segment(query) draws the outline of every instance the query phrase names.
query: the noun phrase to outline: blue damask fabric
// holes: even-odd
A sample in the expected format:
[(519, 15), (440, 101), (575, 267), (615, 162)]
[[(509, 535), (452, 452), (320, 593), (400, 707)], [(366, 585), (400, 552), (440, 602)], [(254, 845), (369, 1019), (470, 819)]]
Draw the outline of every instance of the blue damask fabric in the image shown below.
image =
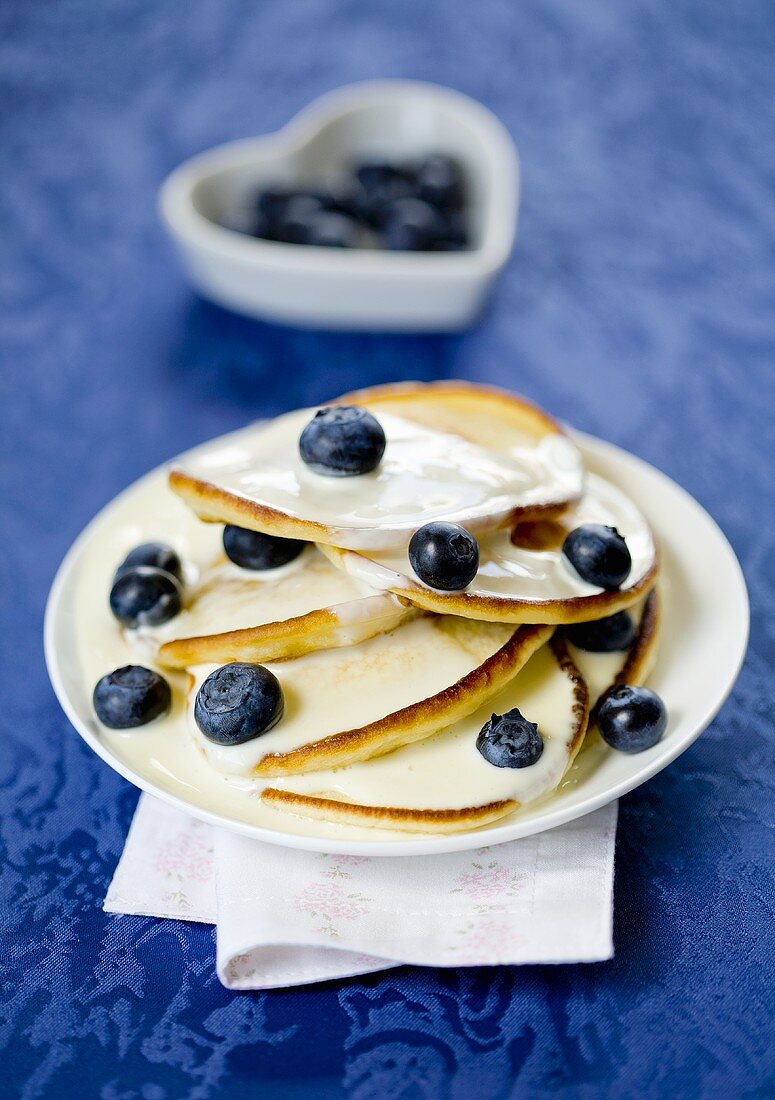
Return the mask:
[[(126, 1100), (236, 1100), (247, 1096), (391, 1098), (609, 1097), (763, 1097), (771, 1094), (773, 626), (775, 603), (773, 500), (775, 171), (775, 14), (768, 0), (551, 1), (295, 0), (191, 0), (187, 3), (6, 0), (0, 11), (2, 284), (5, 300), (0, 381), (2, 496), (0, 715), (1, 1089), (6, 1096)], [(84, 523), (124, 485), (171, 454), (246, 421), (379, 380), (447, 376), (491, 381), (519, 389), (580, 426), (641, 454), (687, 487), (726, 530), (746, 570), (753, 607), (752, 646), (739, 683), (719, 718), (688, 753), (621, 804), (616, 877), (616, 958), (598, 965), (459, 971), (403, 970), (337, 984), (257, 995), (227, 993), (214, 978), (212, 931), (183, 923), (105, 916), (100, 909), (138, 794), (90, 753), (69, 727), (48, 686), (40, 645), (44, 599), (58, 562)], [(188, 155), (223, 140), (276, 128), (313, 96), (349, 80), (384, 75), (421, 77), (453, 85), (492, 106), (517, 138), (523, 159), (524, 191), (517, 249), (484, 319), (463, 337), (336, 336), (249, 323), (193, 298), (156, 220), (154, 194), (166, 172)]]

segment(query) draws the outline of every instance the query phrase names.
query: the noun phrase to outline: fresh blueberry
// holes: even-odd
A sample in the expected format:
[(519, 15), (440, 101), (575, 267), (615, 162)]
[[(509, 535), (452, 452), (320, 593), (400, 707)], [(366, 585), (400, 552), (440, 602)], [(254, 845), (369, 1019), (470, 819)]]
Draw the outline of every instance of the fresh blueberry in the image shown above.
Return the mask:
[(407, 166), (382, 160), (365, 162), (355, 167), (354, 175), (360, 185), (367, 191), (373, 191), (399, 182), (411, 184), (414, 178), (414, 172)]
[(583, 650), (591, 652), (614, 652), (628, 650), (632, 645), (636, 631), (635, 623), (627, 611), (621, 611), (610, 616), (597, 620), (570, 625), (565, 628), (566, 635), (572, 644)]
[(183, 575), (182, 564), (179, 556), (173, 548), (166, 544), (158, 542), (149, 542), (138, 546), (129, 552), (117, 570), (114, 579), (123, 573), (140, 566), (146, 566), (161, 569), (175, 577), (179, 582), (183, 584)]
[(405, 198), (416, 197), (413, 184), (403, 178), (396, 178), (369, 189), (361, 188), (354, 192), (352, 200), (352, 211), (357, 218), (367, 226), (373, 229), (380, 229), (385, 225), (392, 203)]
[(457, 524), (441, 521), (434, 521), (425, 525), (415, 532), (410, 541), (408, 552), (410, 564), (418, 578), (431, 588), (447, 591), (460, 591), (467, 587), (476, 575), (479, 561), (479, 549), (476, 539), (466, 530)]
[(410, 197), (393, 201), (387, 208), (382, 240), (387, 249), (399, 251), (425, 251), (431, 249), (434, 244), (443, 234), (444, 220), (437, 210), (427, 203), (419, 199)]
[(462, 218), (454, 213), (442, 219), (438, 234), (431, 247), (431, 251), (459, 251), (469, 247), (469, 235)]
[(260, 215), (272, 221), (277, 220), (284, 210), (289, 200), (302, 193), (297, 189), (283, 186), (275, 186), (261, 191), (258, 196), (257, 203), (257, 210)]
[(359, 231), (357, 221), (343, 213), (324, 211), (311, 220), (308, 244), (317, 246), (339, 248), (355, 248), (358, 243)]
[(110, 607), (115, 617), (126, 627), (157, 626), (173, 618), (180, 612), (182, 604), (182, 588), (176, 577), (162, 569), (148, 566), (138, 566), (119, 573), (110, 592)]
[(243, 231), (257, 238), (272, 241), (277, 239), (277, 222), (265, 214), (259, 214), (249, 223), (249, 228)]
[(460, 209), (464, 200), (464, 180), (462, 168), (455, 160), (448, 156), (437, 154), (426, 157), (417, 167), (416, 180), (419, 197), (441, 210), (446, 211)]
[(284, 706), (282, 689), (276, 677), (262, 665), (235, 662), (224, 666), (211, 673), (200, 687), (195, 702), (194, 715), (197, 725), (206, 738), (220, 745), (232, 746), (246, 742), (271, 729), (282, 717)]
[(353, 476), (371, 472), (378, 466), (384, 453), (386, 442), (385, 434), (378, 420), (365, 409), (355, 406), (336, 406), (319, 410), (302, 431), (299, 442), (299, 448), (302, 459), (316, 473), (332, 476)]
[(230, 525), (226, 525), (223, 534), (223, 544), (225, 552), (231, 561), (243, 568), (253, 570), (268, 570), (280, 567), (292, 561), (299, 556), (305, 546), (304, 541), (274, 536)]
[(601, 735), (608, 745), (622, 752), (633, 753), (644, 751), (657, 743), (664, 733), (667, 725), (667, 713), (664, 703), (656, 693), (643, 687), (621, 685), (609, 691), (599, 704), (597, 712), (597, 723)]
[(145, 725), (168, 710), (171, 702), (171, 692), (168, 682), (156, 672), (142, 666), (127, 665), (101, 677), (93, 691), (93, 705), (98, 718), (103, 725), (115, 729), (126, 729)]
[(631, 568), (631, 555), (624, 539), (614, 527), (597, 524), (585, 524), (574, 529), (565, 538), (562, 549), (563, 554), (584, 581), (604, 589), (616, 589), (627, 579)]
[(493, 714), (490, 719), (482, 728), (477, 738), (476, 747), (487, 762), (497, 767), (522, 768), (534, 765), (542, 755), (544, 745), (542, 736), (536, 724), (530, 722), (523, 716), (518, 708), (514, 708), (502, 715)]
[(275, 234), (278, 241), (296, 244), (307, 244), (311, 243), (314, 222), (325, 209), (325, 205), (320, 196), (309, 194), (300, 194), (290, 198), (282, 208), (275, 222)]

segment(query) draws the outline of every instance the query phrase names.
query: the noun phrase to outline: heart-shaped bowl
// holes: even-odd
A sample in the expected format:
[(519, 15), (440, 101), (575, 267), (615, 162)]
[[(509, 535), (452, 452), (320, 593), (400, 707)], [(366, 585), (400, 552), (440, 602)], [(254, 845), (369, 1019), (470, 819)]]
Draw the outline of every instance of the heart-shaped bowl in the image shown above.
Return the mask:
[[(508, 259), (515, 236), (519, 196), (519, 162), (516, 148), (506, 129), (488, 109), (461, 93), (435, 85), (411, 81), (378, 81), (349, 85), (316, 99), (277, 133), (222, 145), (186, 161), (168, 176), (160, 191), (160, 212), (196, 288), (206, 297), (240, 313), (275, 321), (326, 328), (420, 331), (462, 330), (476, 319), (491, 283)], [(466, 251), (429, 253), (319, 247), (270, 242), (227, 228), (265, 186), (322, 184), (340, 176), (348, 164), (373, 157), (404, 159), (439, 151), (458, 159), (466, 172), (472, 247)]]

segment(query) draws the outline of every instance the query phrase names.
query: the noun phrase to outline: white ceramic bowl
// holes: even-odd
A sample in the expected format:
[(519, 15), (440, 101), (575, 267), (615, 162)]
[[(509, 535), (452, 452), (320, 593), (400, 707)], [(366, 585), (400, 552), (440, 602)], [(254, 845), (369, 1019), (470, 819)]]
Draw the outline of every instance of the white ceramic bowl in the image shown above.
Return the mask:
[[(167, 178), (160, 191), (160, 212), (195, 286), (207, 298), (246, 315), (290, 323), (330, 328), (421, 331), (462, 329), (474, 320), (492, 282), (508, 258), (514, 241), (519, 197), (519, 164), (515, 145), (502, 124), (484, 106), (453, 90), (414, 81), (380, 81), (350, 85), (316, 99), (279, 132), (223, 145), (186, 161)], [(224, 228), (263, 185), (324, 182), (340, 174), (348, 162), (374, 156), (406, 158), (435, 151), (447, 153), (463, 163), (469, 183), (469, 205), (474, 247), (459, 253), (404, 253), (367, 249), (346, 250), (268, 242)]]

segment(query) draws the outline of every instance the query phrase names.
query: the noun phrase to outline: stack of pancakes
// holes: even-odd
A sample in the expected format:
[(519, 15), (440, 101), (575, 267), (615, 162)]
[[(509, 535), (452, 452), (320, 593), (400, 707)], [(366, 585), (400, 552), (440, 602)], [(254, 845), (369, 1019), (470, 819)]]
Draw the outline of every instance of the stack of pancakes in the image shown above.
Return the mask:
[[(265, 664), (281, 682), (286, 712), (274, 728), (239, 746), (222, 746), (205, 739), (191, 720), (191, 733), (212, 766), (226, 775), (254, 778), (260, 798), (280, 810), (326, 820), (421, 832), (451, 832), (483, 826), (556, 789), (582, 746), (598, 697), (614, 683), (642, 684), (652, 665), (658, 640), (657, 555), (650, 529), (634, 504), (617, 487), (586, 471), (576, 445), (544, 411), (508, 393), (456, 382), (387, 386), (345, 395), (334, 403), (366, 407), (381, 422), (388, 440), (378, 470), (355, 478), (325, 478), (305, 467), (298, 454), (298, 436), (315, 411), (301, 410), (257, 427), (170, 472), (170, 486), (204, 522), (230, 524), (310, 544), (292, 563), (264, 573), (241, 569), (222, 556), (201, 573), (183, 612), (155, 637), (159, 664), (189, 671), (191, 709), (199, 685), (218, 666), (235, 660)], [(406, 549), (413, 532), (433, 519), (460, 523), (479, 540), (478, 574), (464, 591), (433, 590), (415, 576)], [(587, 522), (617, 527), (633, 557), (631, 572), (620, 589), (602, 590), (581, 579), (560, 553), (567, 532)], [(545, 750), (530, 768), (494, 767), (476, 749), (477, 736), (490, 716), (516, 708), (540, 729)], [(638, 627), (627, 652), (595, 653), (574, 648), (562, 626), (598, 619), (628, 608)]]

